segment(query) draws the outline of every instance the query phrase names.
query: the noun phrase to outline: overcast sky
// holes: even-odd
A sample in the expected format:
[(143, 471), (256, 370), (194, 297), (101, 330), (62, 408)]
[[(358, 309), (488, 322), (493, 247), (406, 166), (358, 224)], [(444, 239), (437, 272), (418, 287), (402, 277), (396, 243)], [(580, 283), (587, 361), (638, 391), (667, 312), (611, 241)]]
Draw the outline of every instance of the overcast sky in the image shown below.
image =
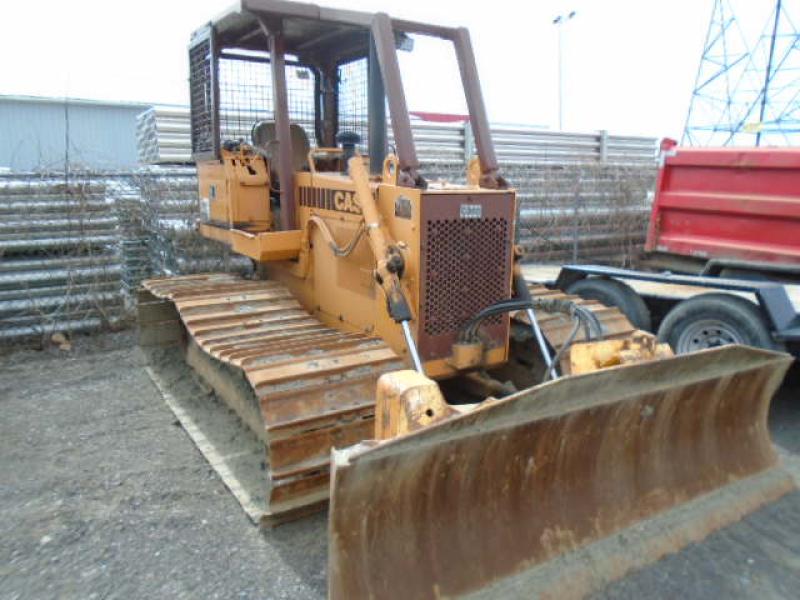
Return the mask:
[[(680, 137), (714, 0), (545, 0), (531, 1), (407, 0), (401, 3), (384, 0), (320, 0), (320, 5), (387, 12), (395, 16), (470, 28), (491, 121), (537, 124), (554, 128), (558, 127), (557, 28), (551, 22), (556, 15), (575, 10), (578, 15), (563, 28), (564, 129), (581, 131), (604, 129), (617, 133)], [(231, 0), (139, 0), (132, 2), (105, 0), (40, 0), (36, 2), (4, 2), (0, 14), (0, 94), (27, 94), (188, 105), (186, 50), (191, 31), (229, 7)], [(415, 55), (402, 58), (410, 109), (424, 111), (463, 112), (458, 76), (449, 54), (443, 54), (436, 44), (418, 44)], [(747, 35), (757, 35), (772, 9), (773, 0), (732, 0)]]

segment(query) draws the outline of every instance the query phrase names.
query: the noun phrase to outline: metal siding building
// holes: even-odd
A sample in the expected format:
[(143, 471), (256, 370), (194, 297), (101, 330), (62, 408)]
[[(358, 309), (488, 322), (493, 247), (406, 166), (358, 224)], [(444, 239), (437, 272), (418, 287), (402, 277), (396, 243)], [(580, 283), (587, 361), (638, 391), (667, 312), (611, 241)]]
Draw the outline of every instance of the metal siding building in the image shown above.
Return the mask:
[(0, 171), (63, 170), (68, 159), (70, 167), (108, 170), (134, 167), (138, 162), (135, 131), (137, 116), (150, 105), (85, 100), (22, 96), (0, 96)]

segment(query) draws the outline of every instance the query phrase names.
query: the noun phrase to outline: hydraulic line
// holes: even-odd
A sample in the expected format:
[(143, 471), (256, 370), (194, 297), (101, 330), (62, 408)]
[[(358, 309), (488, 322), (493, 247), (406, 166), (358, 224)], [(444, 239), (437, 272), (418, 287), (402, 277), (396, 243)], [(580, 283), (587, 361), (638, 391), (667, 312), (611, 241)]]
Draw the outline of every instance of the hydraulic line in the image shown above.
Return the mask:
[[(495, 315), (522, 310), (526, 311), (547, 367), (544, 380), (554, 379), (558, 377), (557, 366), (565, 352), (573, 343), (579, 331), (583, 326), (586, 341), (603, 337), (602, 325), (594, 314), (589, 310), (570, 300), (530, 298), (530, 300), (518, 299), (503, 300), (480, 311), (463, 326), (459, 334), (459, 339), (464, 342), (472, 342), (478, 340), (478, 331), (483, 321)], [(565, 342), (557, 353), (555, 357), (551, 358), (540, 328), (536, 319), (534, 309), (540, 309), (546, 312), (566, 314), (573, 319), (573, 327)], [(537, 329), (541, 339), (536, 335)]]
[(569, 300), (542, 298), (537, 298), (530, 300), (521, 300), (517, 299), (503, 300), (480, 311), (463, 326), (460, 333), (460, 338), (464, 341), (471, 341), (476, 339), (478, 329), (484, 320), (496, 315), (516, 311), (522, 311), (529, 308), (542, 310), (549, 313), (560, 313), (580, 320), (586, 334), (586, 339), (595, 339), (603, 336), (602, 326), (596, 316), (589, 310)]

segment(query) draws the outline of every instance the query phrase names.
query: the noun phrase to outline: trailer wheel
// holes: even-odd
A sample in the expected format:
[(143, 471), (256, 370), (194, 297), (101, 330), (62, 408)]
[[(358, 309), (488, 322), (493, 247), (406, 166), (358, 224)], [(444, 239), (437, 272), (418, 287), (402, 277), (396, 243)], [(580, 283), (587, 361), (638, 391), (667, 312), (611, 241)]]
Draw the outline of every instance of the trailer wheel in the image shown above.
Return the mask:
[(659, 341), (668, 343), (678, 355), (729, 344), (741, 344), (768, 349), (776, 349), (776, 345), (771, 336), (769, 326), (759, 307), (744, 298), (722, 293), (709, 293), (690, 298), (679, 303), (669, 312), (662, 322), (658, 332)]
[(575, 282), (566, 289), (567, 293), (574, 294), (586, 299), (596, 300), (608, 306), (613, 306), (619, 309), (637, 329), (651, 331), (651, 318), (649, 310), (642, 298), (629, 286), (617, 280), (601, 278), (587, 278)]

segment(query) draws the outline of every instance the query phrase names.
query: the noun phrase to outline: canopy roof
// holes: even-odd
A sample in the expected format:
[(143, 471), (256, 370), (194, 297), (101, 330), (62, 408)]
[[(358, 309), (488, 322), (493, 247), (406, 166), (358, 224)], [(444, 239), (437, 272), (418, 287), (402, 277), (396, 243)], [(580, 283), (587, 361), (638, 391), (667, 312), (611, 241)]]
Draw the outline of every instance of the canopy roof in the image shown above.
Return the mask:
[[(286, 52), (308, 62), (335, 56), (359, 57), (367, 55), (369, 50), (369, 32), (375, 13), (328, 8), (309, 3), (290, 2), (282, 0), (241, 0), (211, 22), (219, 44), (224, 47), (235, 47), (253, 50), (263, 50), (266, 44), (260, 21), (269, 28), (278, 26), (282, 28)], [(418, 33), (451, 39), (455, 29), (392, 18), (392, 26), (398, 36), (408, 33)]]

